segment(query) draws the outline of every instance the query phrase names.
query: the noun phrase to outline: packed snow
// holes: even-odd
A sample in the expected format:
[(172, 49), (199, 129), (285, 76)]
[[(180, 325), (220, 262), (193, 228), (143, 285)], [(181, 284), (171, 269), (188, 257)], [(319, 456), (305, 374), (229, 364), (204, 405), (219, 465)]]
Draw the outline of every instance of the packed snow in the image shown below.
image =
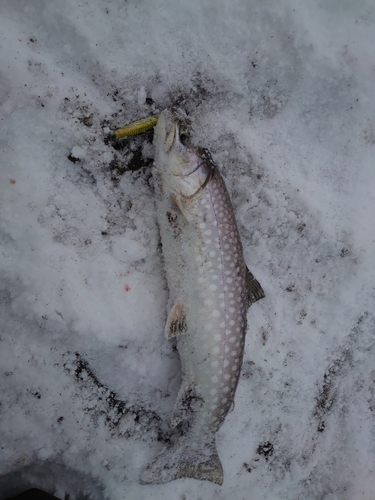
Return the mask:
[[(372, 1), (322, 0), (222, 0), (88, 1), (2, 0), (0, 7), (1, 62), (0, 73), (1, 208), (0, 421), (0, 500), (37, 486), (64, 500), (200, 499), (303, 500), (373, 500), (375, 496), (375, 223), (375, 49), (375, 8)], [(174, 344), (163, 337), (168, 296), (153, 194), (152, 167), (153, 157), (152, 132), (115, 144), (107, 140), (110, 130), (176, 105), (190, 115), (192, 142), (210, 150), (227, 183), (242, 238), (246, 263), (264, 289), (267, 297), (250, 307), (244, 364), (234, 406), (216, 437), (225, 476), (223, 486), (184, 478), (164, 485), (140, 486), (139, 473), (172, 439), (169, 423), (181, 378), (179, 358)]]

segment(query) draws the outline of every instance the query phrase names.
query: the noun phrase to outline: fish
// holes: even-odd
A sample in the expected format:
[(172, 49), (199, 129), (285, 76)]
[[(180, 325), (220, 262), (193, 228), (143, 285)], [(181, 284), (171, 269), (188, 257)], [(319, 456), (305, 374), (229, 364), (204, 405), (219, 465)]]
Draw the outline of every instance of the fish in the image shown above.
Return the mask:
[(210, 481), (221, 485), (223, 481), (223, 468), (216, 448), (215, 435), (232, 407), (242, 365), (247, 324), (247, 310), (250, 305), (265, 296), (263, 289), (245, 264), (241, 241), (229, 195), (223, 179), (208, 150), (191, 146), (186, 124), (176, 113), (168, 109), (160, 113), (154, 132), (155, 160), (153, 168), (158, 223), (160, 230), (165, 269), (169, 293), (169, 311), (165, 328), (166, 339), (175, 339), (181, 362), (182, 380), (170, 423), (171, 427), (183, 429), (173, 445), (163, 450), (142, 472), (140, 478), (141, 484), (159, 484), (186, 477)]

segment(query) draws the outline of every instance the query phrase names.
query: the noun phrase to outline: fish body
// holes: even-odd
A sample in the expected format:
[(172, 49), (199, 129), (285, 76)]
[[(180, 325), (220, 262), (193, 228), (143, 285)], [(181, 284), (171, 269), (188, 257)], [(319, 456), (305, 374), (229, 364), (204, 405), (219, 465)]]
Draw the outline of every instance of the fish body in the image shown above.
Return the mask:
[(182, 382), (175, 405), (171, 422), (172, 428), (186, 421), (189, 427), (173, 447), (164, 451), (142, 472), (141, 483), (163, 483), (182, 477), (191, 477), (208, 480), (221, 484), (223, 480), (223, 469), (216, 450), (215, 435), (232, 405), (241, 370), (247, 324), (247, 306), (264, 296), (262, 288), (248, 270), (244, 261), (242, 247), (230, 199), (224, 182), (208, 151), (186, 146), (186, 132), (170, 111), (166, 110), (160, 115), (155, 131), (155, 157), (154, 174), (158, 219), (160, 228), (166, 274), (169, 291), (169, 313), (165, 329), (166, 338), (175, 338), (181, 360)]

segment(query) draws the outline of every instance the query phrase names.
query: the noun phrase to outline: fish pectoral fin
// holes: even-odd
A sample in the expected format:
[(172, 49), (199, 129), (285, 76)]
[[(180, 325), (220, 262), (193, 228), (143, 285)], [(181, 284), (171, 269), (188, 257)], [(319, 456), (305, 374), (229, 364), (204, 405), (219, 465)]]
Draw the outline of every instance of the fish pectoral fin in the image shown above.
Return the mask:
[(187, 326), (186, 321), (186, 316), (184, 312), (183, 307), (180, 303), (176, 303), (172, 308), (168, 316), (168, 317), (165, 329), (165, 335), (167, 339), (170, 339), (177, 336), (187, 330)]
[(255, 302), (265, 297), (265, 294), (260, 284), (249, 270), (247, 266), (246, 267), (246, 278), (247, 296), (248, 306), (249, 306)]
[(174, 200), (179, 209), (189, 223), (190, 222), (194, 219), (190, 211), (191, 200), (182, 198), (183, 197), (179, 195), (175, 195), (175, 200)]

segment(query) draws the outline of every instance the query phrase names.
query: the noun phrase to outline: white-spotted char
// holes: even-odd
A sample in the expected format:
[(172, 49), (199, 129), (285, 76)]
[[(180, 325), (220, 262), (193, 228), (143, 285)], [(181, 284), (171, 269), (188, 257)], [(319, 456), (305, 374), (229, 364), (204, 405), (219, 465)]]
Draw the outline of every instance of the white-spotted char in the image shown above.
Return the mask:
[(158, 218), (161, 234), (165, 267), (170, 295), (169, 306), (170, 310), (165, 329), (167, 338), (175, 337), (182, 364), (182, 383), (175, 405), (171, 425), (176, 426), (187, 420), (189, 428), (173, 447), (163, 452), (142, 472), (141, 483), (163, 483), (182, 477), (191, 477), (209, 480), (222, 485), (223, 469), (216, 450), (215, 435), (225, 418), (232, 405), (241, 369), (247, 325), (246, 318), (249, 305), (264, 296), (263, 290), (247, 268), (244, 261), (242, 247), (230, 199), (224, 182), (208, 151), (187, 146), (187, 133), (183, 126), (167, 109), (160, 115), (155, 131), (155, 159), (154, 174)]

